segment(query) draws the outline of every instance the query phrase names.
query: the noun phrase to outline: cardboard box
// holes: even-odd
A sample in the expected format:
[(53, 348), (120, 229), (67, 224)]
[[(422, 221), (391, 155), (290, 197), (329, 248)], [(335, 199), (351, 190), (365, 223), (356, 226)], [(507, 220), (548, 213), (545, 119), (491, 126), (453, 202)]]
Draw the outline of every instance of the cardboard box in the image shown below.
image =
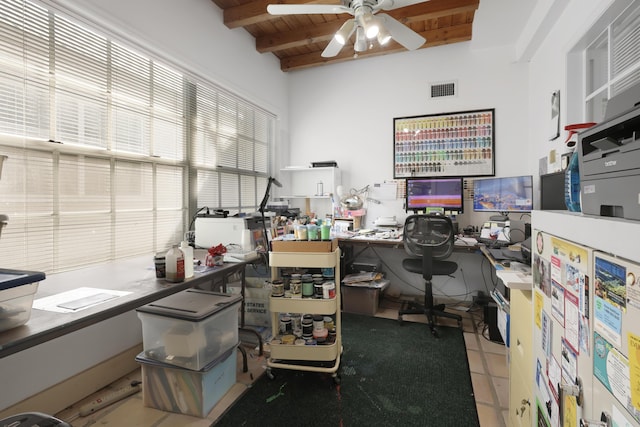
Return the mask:
[(277, 252), (334, 252), (338, 246), (338, 239), (333, 239), (329, 241), (308, 241), (286, 240), (271, 240), (272, 251)]
[(374, 281), (366, 283), (341, 284), (342, 302), (342, 310), (343, 312), (375, 316), (378, 310), (380, 300), (384, 290), (391, 282), (384, 280)]

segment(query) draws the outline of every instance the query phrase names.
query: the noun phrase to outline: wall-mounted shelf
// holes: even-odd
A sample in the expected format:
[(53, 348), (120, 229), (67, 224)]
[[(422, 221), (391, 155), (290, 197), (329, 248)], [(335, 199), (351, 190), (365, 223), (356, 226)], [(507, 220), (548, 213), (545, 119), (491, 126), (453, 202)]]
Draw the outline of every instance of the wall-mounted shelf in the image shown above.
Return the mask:
[(340, 170), (336, 167), (287, 167), (280, 170), (284, 182), (283, 195), (277, 196), (281, 199), (305, 200), (305, 211), (308, 215), (311, 210), (311, 200), (331, 200), (331, 194), (336, 192), (337, 186), (341, 185), (341, 177)]

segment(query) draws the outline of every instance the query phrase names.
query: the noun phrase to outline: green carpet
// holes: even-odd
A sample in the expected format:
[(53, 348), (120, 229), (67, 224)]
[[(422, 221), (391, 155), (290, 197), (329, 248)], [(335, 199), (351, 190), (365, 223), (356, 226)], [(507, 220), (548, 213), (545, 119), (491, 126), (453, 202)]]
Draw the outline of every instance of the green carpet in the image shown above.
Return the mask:
[(288, 370), (274, 370), (275, 378), (270, 380), (265, 374), (245, 394), (214, 426), (345, 426), (479, 426), (469, 371), (463, 334), (460, 328), (439, 327), (440, 338), (434, 338), (425, 324), (404, 322), (401, 327), (397, 321), (352, 314), (342, 314), (343, 350), (339, 385), (335, 384), (330, 374)]

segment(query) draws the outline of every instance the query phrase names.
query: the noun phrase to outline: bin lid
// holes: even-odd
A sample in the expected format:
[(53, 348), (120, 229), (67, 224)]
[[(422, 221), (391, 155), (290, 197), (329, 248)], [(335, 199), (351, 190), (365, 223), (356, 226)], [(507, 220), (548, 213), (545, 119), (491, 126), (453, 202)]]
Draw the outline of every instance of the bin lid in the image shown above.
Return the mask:
[(137, 308), (137, 311), (182, 319), (190, 321), (200, 321), (237, 303), (241, 302), (242, 296), (221, 293), (196, 289), (188, 289)]
[(0, 269), (0, 291), (3, 290), (19, 286), (41, 281), (45, 279), (45, 273), (41, 272), (28, 271), (5, 269)]
[(205, 373), (209, 371), (221, 362), (226, 361), (227, 358), (232, 355), (234, 351), (239, 344), (239, 341), (238, 343), (217, 357), (202, 368), (198, 371), (195, 371), (175, 365), (166, 363), (153, 359), (146, 357), (144, 351), (138, 354), (135, 359), (137, 363), (144, 365), (166, 369), (171, 369), (184, 371), (189, 372), (194, 372)]

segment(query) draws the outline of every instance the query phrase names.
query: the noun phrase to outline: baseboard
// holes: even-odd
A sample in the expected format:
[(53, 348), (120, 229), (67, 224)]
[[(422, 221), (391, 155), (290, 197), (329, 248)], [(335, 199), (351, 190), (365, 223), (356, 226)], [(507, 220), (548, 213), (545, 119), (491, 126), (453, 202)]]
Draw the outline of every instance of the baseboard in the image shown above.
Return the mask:
[(24, 412), (31, 412), (35, 411), (53, 415), (93, 393), (112, 383), (116, 380), (140, 367), (134, 358), (143, 350), (141, 343), (119, 354), (72, 377), (1, 411), (0, 412), (0, 419)]

